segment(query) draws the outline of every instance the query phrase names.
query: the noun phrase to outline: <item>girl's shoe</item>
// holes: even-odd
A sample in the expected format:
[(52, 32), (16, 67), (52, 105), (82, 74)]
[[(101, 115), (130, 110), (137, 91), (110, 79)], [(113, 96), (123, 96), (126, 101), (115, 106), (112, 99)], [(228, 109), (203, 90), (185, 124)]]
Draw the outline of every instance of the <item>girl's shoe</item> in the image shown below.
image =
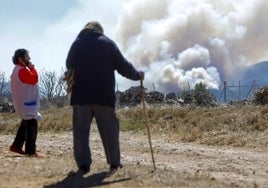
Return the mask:
[(11, 145), (9, 149), (10, 149), (11, 152), (20, 153), (18, 154), (25, 155), (25, 152), (21, 149), (16, 148), (14, 145)]
[(26, 154), (27, 157), (39, 157), (39, 154), (37, 153), (33, 154)]

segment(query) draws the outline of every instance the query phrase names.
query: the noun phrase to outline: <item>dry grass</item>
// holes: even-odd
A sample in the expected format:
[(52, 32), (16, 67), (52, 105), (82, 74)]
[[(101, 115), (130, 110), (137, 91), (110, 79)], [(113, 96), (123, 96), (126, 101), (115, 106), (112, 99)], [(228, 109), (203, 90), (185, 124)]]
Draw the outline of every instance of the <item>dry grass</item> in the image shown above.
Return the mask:
[[(202, 108), (190, 106), (188, 107), (180, 108), (157, 106), (147, 106), (148, 110), (149, 124), (151, 126), (152, 134), (160, 135), (172, 139), (180, 140), (184, 142), (197, 142), (208, 145), (227, 146), (250, 147), (259, 147), (264, 148), (268, 146), (268, 106), (255, 106), (235, 106), (208, 108), (202, 107)], [(53, 108), (41, 111), (45, 119), (39, 123), (39, 132), (53, 132), (72, 131), (72, 111), (70, 107), (64, 107), (60, 108)], [(142, 108), (140, 107), (125, 108), (117, 110), (118, 117), (120, 122), (121, 131), (146, 131), (146, 122), (145, 124)], [(20, 121), (15, 114), (3, 113), (0, 116), (0, 134), (15, 134)]]

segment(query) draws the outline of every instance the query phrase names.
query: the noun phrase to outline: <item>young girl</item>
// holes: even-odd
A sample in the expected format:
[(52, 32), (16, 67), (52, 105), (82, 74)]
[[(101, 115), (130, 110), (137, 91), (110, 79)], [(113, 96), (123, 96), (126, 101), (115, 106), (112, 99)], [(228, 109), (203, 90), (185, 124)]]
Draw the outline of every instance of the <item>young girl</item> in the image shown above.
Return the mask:
[[(36, 148), (36, 143), (38, 126), (37, 120), (41, 120), (42, 118), (41, 114), (38, 112), (40, 105), (40, 98), (38, 84), (38, 74), (36, 70), (30, 60), (29, 52), (25, 49), (17, 49), (13, 57), (13, 62), (15, 65), (11, 77), (11, 85), (12, 97), (16, 113), (19, 115), (22, 120), (13, 143), (10, 147), (10, 151), (29, 156), (37, 157)], [(25, 151), (22, 150), (23, 146), (25, 142)]]

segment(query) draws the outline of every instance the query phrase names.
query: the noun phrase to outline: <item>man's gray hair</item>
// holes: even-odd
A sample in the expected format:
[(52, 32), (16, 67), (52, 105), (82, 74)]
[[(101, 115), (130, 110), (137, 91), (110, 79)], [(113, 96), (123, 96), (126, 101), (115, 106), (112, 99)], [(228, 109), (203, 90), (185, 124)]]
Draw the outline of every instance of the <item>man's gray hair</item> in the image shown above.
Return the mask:
[(83, 30), (86, 29), (88, 29), (96, 31), (103, 33), (104, 33), (103, 27), (102, 26), (99, 22), (95, 21), (93, 21), (88, 23), (84, 26)]

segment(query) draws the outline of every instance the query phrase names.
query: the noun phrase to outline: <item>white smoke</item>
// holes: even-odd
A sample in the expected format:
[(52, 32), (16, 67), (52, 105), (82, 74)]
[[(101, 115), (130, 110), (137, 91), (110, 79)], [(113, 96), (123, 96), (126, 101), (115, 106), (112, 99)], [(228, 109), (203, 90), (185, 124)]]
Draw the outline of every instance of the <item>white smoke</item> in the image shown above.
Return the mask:
[(268, 1), (264, 0), (246, 0), (242, 1), (224, 0), (131, 0), (124, 4), (123, 8), (119, 16), (119, 20), (116, 27), (117, 38), (125, 55), (137, 66), (146, 70), (146, 78), (145, 82), (149, 85), (154, 84), (157, 90), (168, 91), (174, 91), (181, 89), (193, 88), (195, 84), (202, 82), (209, 88), (218, 88), (223, 80), (233, 81), (240, 78), (249, 65), (257, 63), (261, 60), (268, 57), (268, 33), (268, 23), (265, 16), (268, 11)]

